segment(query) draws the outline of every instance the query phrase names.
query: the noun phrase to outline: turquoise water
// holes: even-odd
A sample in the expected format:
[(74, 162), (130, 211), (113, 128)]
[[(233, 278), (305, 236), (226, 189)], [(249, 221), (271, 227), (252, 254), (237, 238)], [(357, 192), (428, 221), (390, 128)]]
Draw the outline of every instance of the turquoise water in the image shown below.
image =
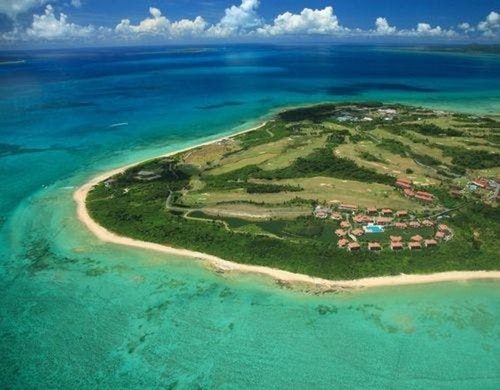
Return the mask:
[(373, 233), (380, 233), (384, 232), (384, 231), (383, 227), (376, 225), (368, 225), (370, 226), (365, 226), (364, 229), (366, 232)]
[(377, 100), (402, 102), (474, 113), (500, 113), (500, 60), (493, 56), (466, 57), (408, 53), (365, 47), (282, 47), (238, 46), (209, 48), (196, 52), (164, 48), (2, 53), (2, 57), (27, 59), (23, 64), (0, 65), (0, 297), (0, 383), (3, 388), (183, 388), (497, 388), (500, 384), (500, 283), (481, 281), (380, 289), (320, 296), (283, 289), (264, 277), (217, 274), (198, 261), (100, 243), (77, 220), (71, 195), (76, 187), (102, 171), (220, 136), (255, 124), (281, 107), (329, 100)]

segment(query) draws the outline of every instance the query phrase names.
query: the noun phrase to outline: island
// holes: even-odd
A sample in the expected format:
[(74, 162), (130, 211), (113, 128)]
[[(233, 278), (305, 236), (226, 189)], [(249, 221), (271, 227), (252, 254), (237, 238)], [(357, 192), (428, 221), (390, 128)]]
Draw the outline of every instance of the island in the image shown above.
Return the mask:
[[(426, 281), (467, 278), (467, 271), (479, 271), (477, 277), (499, 277), (500, 265), (499, 249), (500, 214), (498, 206), (500, 186), (500, 156), (498, 152), (500, 137), (500, 118), (373, 102), (369, 103), (330, 103), (284, 110), (257, 128), (121, 169), (97, 178), (78, 191), (79, 214), (84, 216), (94, 232), (121, 238), (124, 244), (147, 243), (149, 248), (213, 260), (222, 269), (238, 269), (272, 274), (278, 279), (295, 279), (290, 275), (299, 275), (296, 280), (322, 282), (399, 275), (403, 279), (415, 274), (427, 274)], [(431, 278), (438, 273), (445, 276), (439, 278)]]

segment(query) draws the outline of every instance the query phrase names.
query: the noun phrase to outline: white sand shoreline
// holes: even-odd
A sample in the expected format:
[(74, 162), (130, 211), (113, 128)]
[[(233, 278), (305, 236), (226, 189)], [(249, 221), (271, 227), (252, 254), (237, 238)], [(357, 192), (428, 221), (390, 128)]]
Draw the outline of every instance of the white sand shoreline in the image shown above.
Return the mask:
[[(137, 240), (115, 234), (96, 223), (90, 216), (86, 207), (86, 199), (89, 191), (98, 183), (131, 167), (141, 163), (137, 162), (123, 167), (106, 172), (94, 178), (76, 190), (73, 197), (77, 205), (77, 215), (81, 222), (101, 241), (160, 252), (179, 256), (183, 256), (203, 260), (217, 270), (224, 272), (230, 272), (253, 273), (268, 276), (281, 283), (296, 285), (305, 285), (316, 290), (344, 290), (380, 287), (456, 281), (484, 279), (500, 279), (500, 271), (455, 271), (421, 275), (406, 275), (375, 277), (353, 280), (329, 280), (263, 266), (241, 264), (222, 259), (208, 254)], [(209, 144), (218, 142), (226, 138), (252, 131), (264, 126), (267, 121), (258, 126), (221, 138), (177, 151), (166, 154), (161, 157), (166, 157)]]

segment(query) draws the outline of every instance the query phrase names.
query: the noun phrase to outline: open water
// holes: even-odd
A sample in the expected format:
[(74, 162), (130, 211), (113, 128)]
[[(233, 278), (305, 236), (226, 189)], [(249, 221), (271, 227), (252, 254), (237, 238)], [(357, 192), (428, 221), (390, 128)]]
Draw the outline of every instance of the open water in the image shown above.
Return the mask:
[(110, 388), (408, 388), (491, 389), (500, 387), (500, 287), (498, 282), (461, 282), (317, 296), (282, 289), (263, 277), (216, 274), (197, 261), (100, 243), (77, 220), (71, 195), (75, 188), (102, 171), (197, 143), (252, 126), (282, 107), (325, 101), (369, 101), (397, 102), (468, 112), (472, 115), (500, 113), (500, 56), (408, 52), (396, 48), (336, 46), (215, 46), (207, 47), (157, 47), (14, 52), (0, 52), (1, 59), (23, 61), (0, 64), (0, 386), (4, 388), (63, 389)]

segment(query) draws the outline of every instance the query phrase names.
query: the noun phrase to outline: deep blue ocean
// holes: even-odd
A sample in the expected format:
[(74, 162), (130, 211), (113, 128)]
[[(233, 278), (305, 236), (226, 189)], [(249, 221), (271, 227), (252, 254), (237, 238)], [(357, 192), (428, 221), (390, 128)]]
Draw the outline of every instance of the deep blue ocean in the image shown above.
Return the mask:
[(156, 47), (0, 52), (0, 387), (25, 389), (150, 388), (398, 388), (491, 389), (500, 387), (500, 287), (498, 282), (463, 282), (392, 288), (318, 296), (281, 289), (264, 277), (217, 274), (198, 261), (101, 243), (76, 218), (72, 193), (80, 185), (101, 172), (248, 128), (286, 107), (328, 101), (371, 101), (396, 102), (475, 114), (500, 114), (500, 56), (440, 53), (389, 47), (309, 45), (305, 46), (230, 46)]

